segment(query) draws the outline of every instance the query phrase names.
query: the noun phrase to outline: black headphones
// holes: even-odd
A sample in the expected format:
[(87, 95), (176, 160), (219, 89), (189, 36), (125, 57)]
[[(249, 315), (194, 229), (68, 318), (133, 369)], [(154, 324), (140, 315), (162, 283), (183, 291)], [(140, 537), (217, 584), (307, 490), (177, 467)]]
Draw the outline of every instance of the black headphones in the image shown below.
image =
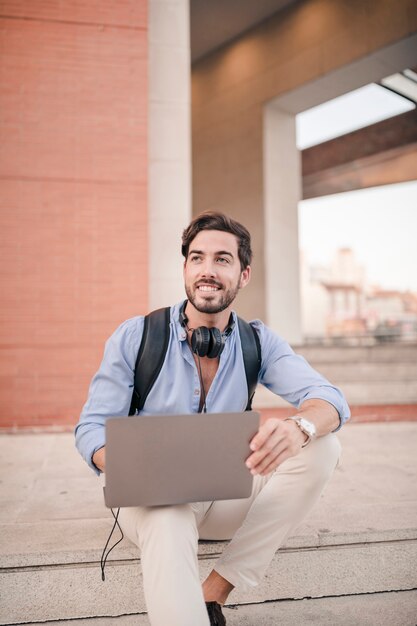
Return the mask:
[(232, 332), (235, 324), (232, 313), (230, 316), (228, 325), (223, 333), (216, 327), (209, 328), (205, 326), (202, 326), (195, 329), (188, 329), (188, 319), (185, 313), (185, 308), (188, 301), (185, 300), (180, 310), (179, 319), (181, 326), (188, 330), (192, 330), (191, 341), (191, 351), (201, 357), (215, 358), (219, 356), (223, 351), (226, 339)]

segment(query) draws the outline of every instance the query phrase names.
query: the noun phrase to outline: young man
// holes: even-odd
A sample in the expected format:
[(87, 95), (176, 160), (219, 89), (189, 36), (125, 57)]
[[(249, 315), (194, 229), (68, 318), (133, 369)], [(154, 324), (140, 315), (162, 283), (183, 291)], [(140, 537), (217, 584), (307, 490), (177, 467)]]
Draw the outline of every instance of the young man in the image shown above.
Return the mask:
[[(270, 418), (261, 426), (250, 444), (252, 453), (247, 460), (248, 469), (254, 476), (253, 492), (249, 499), (162, 507), (131, 507), (120, 510), (119, 520), (124, 532), (140, 548), (145, 595), (150, 621), (153, 626), (204, 626), (226, 624), (221, 609), (233, 588), (248, 589), (259, 583), (276, 551), (316, 502), (338, 462), (340, 446), (334, 433), (349, 418), (349, 409), (341, 392), (310, 367), (304, 359), (294, 353), (286, 342), (258, 320), (251, 323), (259, 335), (262, 357), (259, 382), (294, 405), (297, 413), (288, 420)], [(238, 291), (246, 286), (250, 280), (252, 256), (249, 233), (244, 226), (220, 213), (204, 213), (191, 222), (183, 233), (184, 279), (187, 300), (172, 307), (170, 341), (162, 370), (147, 398), (142, 414), (244, 411), (247, 403), (247, 388), (236, 315), (231, 308)], [(89, 465), (98, 473), (105, 471), (105, 450), (104, 427), (107, 416), (128, 415), (131, 399), (135, 362), (143, 331), (143, 317), (136, 317), (122, 324), (107, 342), (103, 361), (91, 384), (89, 396), (76, 429), (76, 446)], [(223, 350), (218, 358), (199, 357), (191, 351), (192, 332), (202, 326), (225, 332)], [(231, 539), (202, 587), (199, 580), (197, 554), (198, 539)]]

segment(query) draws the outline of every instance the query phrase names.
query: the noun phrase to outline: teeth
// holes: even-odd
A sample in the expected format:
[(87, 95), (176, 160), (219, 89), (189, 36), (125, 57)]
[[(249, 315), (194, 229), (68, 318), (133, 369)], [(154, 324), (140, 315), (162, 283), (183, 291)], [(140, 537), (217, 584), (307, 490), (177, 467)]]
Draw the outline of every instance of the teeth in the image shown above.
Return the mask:
[(217, 291), (218, 289), (217, 287), (213, 286), (202, 285), (197, 288), (202, 291), (209, 292)]

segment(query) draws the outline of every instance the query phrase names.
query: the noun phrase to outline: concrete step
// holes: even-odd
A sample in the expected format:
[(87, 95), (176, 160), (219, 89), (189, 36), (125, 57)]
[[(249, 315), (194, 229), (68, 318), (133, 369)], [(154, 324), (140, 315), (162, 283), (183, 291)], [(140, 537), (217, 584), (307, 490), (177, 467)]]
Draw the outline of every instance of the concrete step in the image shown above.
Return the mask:
[[(309, 597), (314, 598), (412, 589), (417, 587), (417, 533), (411, 529), (380, 532), (354, 533), (339, 535), (323, 529), (314, 536), (303, 534), (294, 537), (276, 554), (263, 584), (248, 593), (234, 592), (229, 600), (236, 604), (261, 602)], [(106, 567), (106, 580), (102, 583), (99, 564), (99, 550), (55, 552), (29, 559), (24, 555), (10, 555), (8, 561), (2, 563), (1, 572), (2, 603), (1, 624), (13, 624), (26, 622), (142, 613), (146, 611), (137, 549), (126, 542), (124, 547), (118, 548)], [(223, 548), (222, 542), (201, 543), (199, 553), (200, 571), (203, 578), (210, 572)], [(56, 537), (81, 531), (80, 525), (59, 524), (51, 529)], [(110, 525), (94, 524), (94, 530), (104, 543)], [(16, 529), (36, 542), (36, 528), (26, 527)]]
[[(335, 377), (330, 375), (329, 377), (332, 383), (341, 388), (348, 402), (352, 406), (364, 405), (409, 404), (417, 404), (417, 384), (415, 380), (402, 380), (386, 381), (365, 379), (356, 381), (340, 380)], [(258, 386), (254, 399), (253, 405), (254, 409), (278, 407), (291, 407), (285, 400), (269, 391), (262, 386)]]
[(337, 381), (341, 384), (348, 382), (360, 383), (363, 385), (369, 382), (382, 382), (390, 384), (399, 382), (403, 382), (412, 384), (417, 394), (417, 360), (414, 362), (398, 362), (390, 363), (382, 362), (378, 363), (370, 362), (325, 363), (319, 365), (315, 364), (316, 369), (331, 381)]
[[(308, 624), (320, 626), (415, 626), (417, 611), (417, 590), (409, 591), (354, 595), (324, 598), (312, 598), (297, 600), (285, 600), (234, 606), (226, 606), (223, 610), (228, 626), (302, 626)], [(50, 626), (150, 626), (146, 614), (136, 614), (110, 618), (95, 618), (65, 621), (42, 622)], [(36, 626), (32, 623), (26, 626)]]
[[(2, 593), (0, 625), (145, 613), (138, 549), (126, 540), (112, 552), (106, 571), (106, 582), (101, 581), (99, 559), (112, 521), (103, 506), (101, 490), (95, 477), (79, 459), (74, 449), (71, 435), (0, 436), (0, 468), (8, 486), (3, 486), (0, 513), (0, 582)], [(340, 436), (344, 450), (343, 460), (320, 502), (305, 522), (277, 553), (263, 583), (250, 593), (243, 594), (236, 591), (229, 598), (236, 605), (306, 598), (342, 597), (347, 595), (403, 591), (417, 588), (417, 507), (415, 449), (417, 423), (391, 424), (353, 424), (342, 429)], [(208, 573), (224, 546), (221, 541), (200, 544), (199, 560), (202, 579)]]
[(301, 354), (310, 362), (318, 366), (319, 363), (362, 363), (366, 362), (375, 363), (417, 363), (417, 343), (394, 343), (389, 344), (370, 346), (342, 346), (302, 345), (295, 348), (296, 352)]
[[(369, 404), (373, 405), (394, 404), (410, 404), (417, 403), (417, 344), (394, 344), (369, 347), (345, 347), (301, 346), (295, 350), (307, 359), (309, 363), (333, 383), (342, 389), (351, 405)], [(254, 400), (254, 408), (281, 407), (287, 407), (287, 403), (259, 385)]]

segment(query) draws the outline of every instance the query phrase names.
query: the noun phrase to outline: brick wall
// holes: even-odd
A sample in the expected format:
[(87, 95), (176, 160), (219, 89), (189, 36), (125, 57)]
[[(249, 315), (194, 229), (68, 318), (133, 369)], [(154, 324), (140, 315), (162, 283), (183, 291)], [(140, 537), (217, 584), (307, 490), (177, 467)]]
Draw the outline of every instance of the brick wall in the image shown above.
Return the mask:
[(0, 119), (1, 129), (0, 163), (1, 195), (0, 234), (1, 239), (0, 422), (3, 426), (59, 425), (75, 423), (86, 396), (89, 380), (99, 364), (105, 338), (126, 318), (146, 311), (148, 302), (147, 231), (147, 0), (68, 0), (64, 2), (3, 0), (0, 11), (1, 67)]

